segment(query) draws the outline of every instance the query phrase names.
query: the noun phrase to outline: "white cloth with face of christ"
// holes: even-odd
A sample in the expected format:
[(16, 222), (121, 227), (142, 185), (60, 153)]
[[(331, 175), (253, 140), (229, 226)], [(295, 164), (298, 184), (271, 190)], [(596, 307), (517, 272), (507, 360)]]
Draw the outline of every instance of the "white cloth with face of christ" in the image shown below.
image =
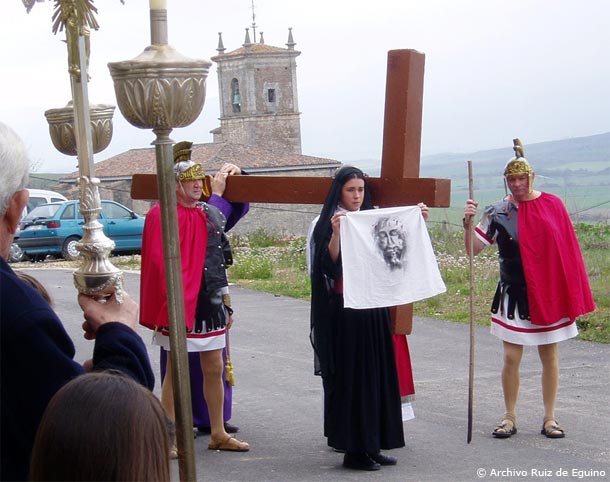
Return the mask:
[(340, 219), (341, 249), (343, 264), (343, 285), (344, 307), (349, 308), (361, 309), (401, 305), (432, 297), (447, 290), (441, 277), (426, 226), (420, 208), (416, 206), (409, 206), (350, 212)]

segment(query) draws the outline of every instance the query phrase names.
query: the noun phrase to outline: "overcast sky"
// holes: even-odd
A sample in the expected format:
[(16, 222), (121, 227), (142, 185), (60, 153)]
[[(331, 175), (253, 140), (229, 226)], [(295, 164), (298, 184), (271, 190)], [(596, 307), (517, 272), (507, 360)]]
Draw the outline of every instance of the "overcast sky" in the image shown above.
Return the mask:
[[(379, 158), (381, 153), (387, 50), (413, 48), (426, 55), (423, 115), (422, 154), (472, 151), (506, 146), (509, 153), (513, 137), (520, 137), (524, 144), (610, 132), (610, 2), (606, 0), (306, 0), (254, 0), (256, 23), (267, 44), (284, 48), (291, 26), (297, 50), (303, 52), (297, 59), (297, 70), (303, 153), (347, 161)], [(28, 16), (20, 0), (3, 0), (0, 21), (2, 60), (0, 120), (12, 126), (25, 140), (38, 172), (69, 172), (76, 168), (76, 159), (57, 152), (50, 141), (44, 110), (64, 107), (71, 98), (64, 33), (52, 34), (53, 1), (36, 4)], [(97, 0), (99, 30), (91, 33), (90, 102), (117, 104), (107, 63), (135, 58), (150, 44), (148, 0)], [(220, 31), (227, 51), (239, 48), (252, 21), (251, 0), (167, 0), (170, 44), (187, 57), (209, 59), (215, 54)], [(174, 130), (170, 136), (176, 141), (212, 142), (210, 130), (218, 126), (219, 105), (215, 64), (208, 78), (206, 103), (200, 117), (190, 127)], [(110, 147), (95, 156), (96, 162), (131, 148), (148, 147), (155, 137), (151, 131), (138, 129), (125, 122), (117, 107), (114, 118), (114, 134)]]

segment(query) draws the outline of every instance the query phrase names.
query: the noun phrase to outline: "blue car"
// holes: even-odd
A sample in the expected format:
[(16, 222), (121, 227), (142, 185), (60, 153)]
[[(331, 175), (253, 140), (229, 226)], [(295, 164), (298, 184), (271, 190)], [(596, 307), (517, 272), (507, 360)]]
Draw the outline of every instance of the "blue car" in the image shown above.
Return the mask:
[[(66, 201), (38, 205), (21, 222), (15, 241), (26, 257), (33, 261), (43, 259), (48, 255), (60, 255), (67, 260), (74, 260), (80, 255), (75, 246), (83, 236), (84, 217), (80, 214), (78, 201)], [(103, 200), (101, 213), (98, 220), (103, 226), (104, 234), (116, 243), (112, 253), (125, 252), (140, 252), (145, 218), (115, 201)]]

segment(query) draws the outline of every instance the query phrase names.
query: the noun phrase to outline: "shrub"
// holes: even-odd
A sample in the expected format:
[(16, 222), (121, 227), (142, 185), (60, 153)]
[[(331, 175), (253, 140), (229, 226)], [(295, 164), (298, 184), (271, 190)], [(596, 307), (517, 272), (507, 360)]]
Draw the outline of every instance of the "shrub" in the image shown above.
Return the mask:
[(259, 279), (270, 279), (272, 276), (272, 260), (267, 257), (263, 254), (247, 249), (237, 250), (234, 254), (234, 264), (229, 270), (229, 277), (232, 279), (244, 279), (248, 280)]

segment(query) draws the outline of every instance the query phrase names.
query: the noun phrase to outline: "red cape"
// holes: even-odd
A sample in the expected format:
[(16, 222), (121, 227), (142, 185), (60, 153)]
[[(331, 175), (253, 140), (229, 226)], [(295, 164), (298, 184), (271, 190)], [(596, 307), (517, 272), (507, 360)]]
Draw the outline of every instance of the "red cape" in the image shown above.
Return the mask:
[[(156, 327), (168, 327), (168, 311), (160, 210), (160, 206), (157, 202), (150, 210), (146, 217), (143, 235), (141, 257), (140, 316), (140, 324), (152, 329)], [(179, 238), (181, 257), (182, 277), (186, 326), (190, 331), (193, 327), (197, 301), (201, 284), (207, 244), (207, 228), (206, 215), (198, 208), (188, 208), (178, 205), (177, 210), (179, 229)]]
[(518, 222), (519, 244), (527, 287), (527, 292), (532, 324), (547, 326), (553, 324), (566, 317), (572, 320), (581, 315), (593, 311), (595, 307), (583, 259), (572, 223), (561, 199), (552, 194), (543, 193), (537, 199), (519, 203)]
[(415, 394), (411, 361), (409, 349), (406, 335), (392, 334), (394, 346), (397, 371), (399, 383), (400, 397), (406, 397)]

